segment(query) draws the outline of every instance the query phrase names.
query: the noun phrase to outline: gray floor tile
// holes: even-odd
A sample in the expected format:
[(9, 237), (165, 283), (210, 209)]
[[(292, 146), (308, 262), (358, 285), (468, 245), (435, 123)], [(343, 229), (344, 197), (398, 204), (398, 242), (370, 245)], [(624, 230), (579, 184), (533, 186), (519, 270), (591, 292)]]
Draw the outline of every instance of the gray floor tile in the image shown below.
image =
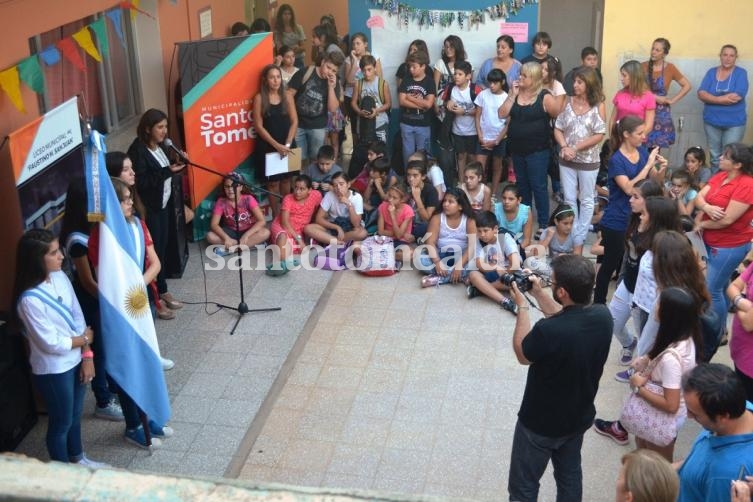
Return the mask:
[(398, 479), (413, 481), (424, 481), (428, 472), (432, 453), (424, 451), (396, 449), (394, 448), (385, 448), (382, 454), (381, 460), (377, 472), (377, 478)]
[(373, 446), (363, 446), (347, 444), (337, 444), (334, 449), (330, 463), (327, 471), (331, 473), (346, 474), (353, 475), (369, 479), (373, 478), (379, 464), (381, 457), (381, 449)]
[(356, 395), (351, 410), (351, 417), (363, 416), (372, 418), (391, 419), (395, 414), (399, 398), (399, 394), (371, 393), (364, 392)]
[(199, 454), (225, 458), (225, 465), (229, 464), (229, 459), (233, 456), (246, 432), (246, 427), (233, 427), (217, 425), (204, 425), (198, 432), (194, 440), (189, 449), (189, 454)]

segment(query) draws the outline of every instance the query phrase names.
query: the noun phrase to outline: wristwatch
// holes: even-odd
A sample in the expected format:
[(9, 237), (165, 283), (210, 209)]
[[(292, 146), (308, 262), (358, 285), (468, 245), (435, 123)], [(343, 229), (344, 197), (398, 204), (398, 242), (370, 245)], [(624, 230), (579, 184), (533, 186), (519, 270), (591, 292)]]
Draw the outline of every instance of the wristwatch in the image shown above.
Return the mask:
[(637, 395), (638, 394), (641, 387), (642, 386), (634, 386), (632, 387), (631, 388), (632, 392)]

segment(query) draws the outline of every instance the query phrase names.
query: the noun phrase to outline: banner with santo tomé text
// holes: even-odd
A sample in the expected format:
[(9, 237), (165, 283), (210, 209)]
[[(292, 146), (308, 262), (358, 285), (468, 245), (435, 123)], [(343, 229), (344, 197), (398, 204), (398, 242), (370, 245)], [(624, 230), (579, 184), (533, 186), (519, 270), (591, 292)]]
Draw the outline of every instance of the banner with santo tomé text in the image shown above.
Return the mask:
[[(252, 104), (254, 96), (259, 92), (260, 76), (264, 67), (273, 62), (273, 40), (270, 32), (243, 37), (203, 40), (179, 44), (179, 64), (180, 68), (183, 114), (183, 131), (185, 135), (185, 149), (192, 163), (226, 174), (242, 166), (248, 169), (253, 151), (255, 135), (252, 118)], [(210, 205), (207, 201), (222, 182), (222, 177), (191, 166), (188, 172), (192, 208), (197, 208), (194, 223), (194, 238), (203, 238), (208, 226)]]

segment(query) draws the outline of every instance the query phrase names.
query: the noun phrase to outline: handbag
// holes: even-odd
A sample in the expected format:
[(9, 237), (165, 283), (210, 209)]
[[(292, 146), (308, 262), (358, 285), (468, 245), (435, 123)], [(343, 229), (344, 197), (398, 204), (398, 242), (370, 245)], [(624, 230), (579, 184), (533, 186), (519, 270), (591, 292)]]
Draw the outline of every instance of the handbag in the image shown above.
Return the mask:
[[(660, 410), (649, 403), (638, 394), (630, 393), (625, 401), (620, 418), (620, 424), (630, 433), (647, 441), (660, 446), (667, 446), (674, 440), (677, 434), (676, 423), (676, 414)], [(680, 357), (674, 349), (666, 349), (651, 361), (642, 374), (649, 377), (663, 355), (668, 352), (681, 361)], [(652, 394), (663, 395), (663, 387), (649, 380), (644, 387)]]
[(361, 252), (360, 261), (356, 269), (363, 274), (369, 276), (386, 276), (393, 275), (396, 271), (395, 253), (393, 239), (389, 237), (376, 235), (367, 238), (360, 244)]

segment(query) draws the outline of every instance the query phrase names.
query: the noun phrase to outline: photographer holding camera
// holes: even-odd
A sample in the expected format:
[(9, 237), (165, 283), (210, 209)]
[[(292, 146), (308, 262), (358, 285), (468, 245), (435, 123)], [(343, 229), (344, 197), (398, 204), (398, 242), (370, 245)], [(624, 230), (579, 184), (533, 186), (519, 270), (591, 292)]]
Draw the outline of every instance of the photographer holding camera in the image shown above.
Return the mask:
[(591, 427), (595, 416), (594, 400), (610, 347), (613, 321), (608, 309), (603, 305), (591, 305), (595, 276), (594, 265), (581, 255), (559, 255), (551, 261), (551, 296), (544, 291), (541, 277), (531, 274), (526, 277), (531, 284), (530, 291), (545, 316), (531, 328), (528, 300), (521, 291), (518, 281), (511, 281), (513, 296), (518, 308), (512, 347), (519, 362), (529, 366), (526, 386), (515, 429), (511, 458), (508, 488), (510, 500), (533, 501), (538, 499), (539, 481), (551, 458), (553, 466), (559, 500), (582, 500), (581, 448), (584, 432)]

